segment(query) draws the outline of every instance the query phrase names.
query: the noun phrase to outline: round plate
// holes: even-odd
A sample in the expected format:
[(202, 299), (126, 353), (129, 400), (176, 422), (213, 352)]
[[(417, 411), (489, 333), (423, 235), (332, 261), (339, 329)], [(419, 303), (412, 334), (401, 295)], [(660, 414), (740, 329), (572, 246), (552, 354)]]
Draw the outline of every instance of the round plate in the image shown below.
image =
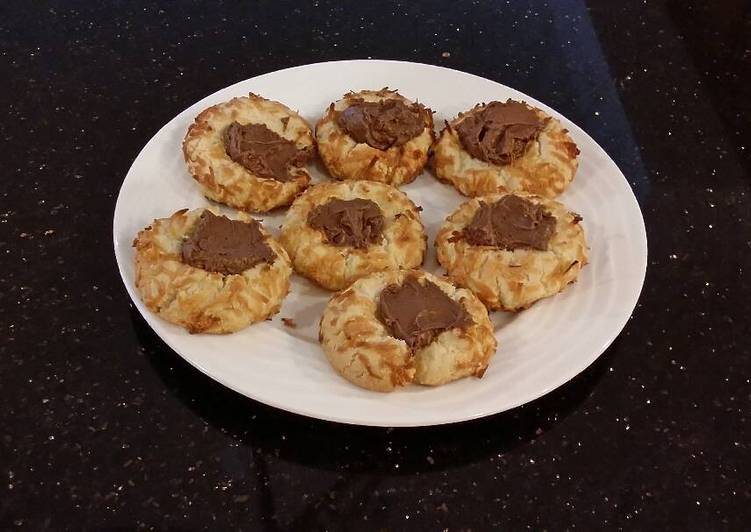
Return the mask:
[[(196, 368), (233, 390), (269, 405), (307, 416), (346, 423), (382, 426), (422, 426), (462, 421), (497, 413), (533, 400), (567, 382), (591, 364), (621, 332), (637, 301), (645, 275), (647, 252), (646, 235), (640, 210), (626, 179), (605, 152), (585, 132), (549, 107), (509, 87), (469, 74), (435, 66), (393, 61), (359, 60), (305, 65), (259, 76), (227, 87), (196, 103), (169, 122), (147, 143), (132, 165), (121, 188), (114, 214), (114, 246), (120, 272), (132, 300), (151, 327), (169, 346)], [(468, 378), (436, 388), (413, 385), (387, 395), (354, 387), (330, 367), (318, 344), (318, 321), (330, 294), (293, 275), (292, 289), (277, 317), (230, 335), (192, 335), (145, 309), (135, 288), (133, 238), (155, 218), (166, 217), (180, 209), (202, 207), (209, 204), (187, 172), (181, 149), (182, 138), (196, 115), (206, 107), (251, 92), (285, 103), (313, 125), (330, 103), (350, 90), (375, 89), (387, 86), (434, 109), (437, 126), (478, 103), (509, 98), (527, 101), (561, 120), (581, 150), (579, 171), (570, 188), (558, 199), (583, 216), (591, 263), (583, 269), (579, 281), (557, 296), (541, 301), (520, 314), (493, 313), (499, 348), (483, 378)], [(465, 200), (456, 191), (425, 172), (403, 190), (424, 210), (422, 215), (431, 245), (443, 219)], [(275, 233), (283, 220), (284, 212), (261, 217), (267, 228)], [(440, 272), (432, 248), (424, 264), (427, 271)], [(328, 178), (311, 166), (314, 181)], [(280, 318), (291, 318), (297, 327), (286, 327)]]

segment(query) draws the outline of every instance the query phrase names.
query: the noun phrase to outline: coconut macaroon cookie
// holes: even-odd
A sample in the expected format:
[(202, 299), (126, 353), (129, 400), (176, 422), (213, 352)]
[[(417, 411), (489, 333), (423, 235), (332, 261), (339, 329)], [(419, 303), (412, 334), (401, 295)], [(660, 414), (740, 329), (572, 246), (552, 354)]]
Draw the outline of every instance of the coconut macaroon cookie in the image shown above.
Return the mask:
[(432, 112), (419, 103), (412, 102), (394, 91), (383, 89), (378, 91), (367, 90), (346, 94), (341, 100), (331, 104), (327, 112), (318, 122), (315, 131), (319, 153), (329, 172), (338, 179), (360, 179), (378, 181), (397, 186), (410, 182), (421, 172), (427, 161), (430, 147), (434, 138)]
[(349, 286), (354, 280), (374, 272), (392, 269), (413, 268), (422, 264), (427, 245), (426, 238), (417, 207), (404, 193), (389, 185), (370, 181), (325, 182), (311, 187), (294, 202), (287, 214), (279, 238), (291, 257), (295, 271), (330, 290), (338, 290)]
[(508, 99), (505, 103), (496, 101), (477, 106), (447, 124), (434, 148), (434, 169), (438, 178), (448, 182), (463, 194), (471, 197), (501, 192), (522, 191), (552, 198), (561, 193), (572, 181), (578, 166), (577, 158), (579, 150), (561, 123), (541, 110), (520, 102)]
[(204, 195), (210, 199), (247, 211), (266, 212), (276, 207), (289, 205), (297, 195), (309, 186), (310, 176), (303, 165), (314, 155), (314, 142), (311, 128), (299, 115), (281, 103), (265, 99), (252, 93), (247, 97), (239, 97), (208, 108), (198, 115), (186, 134), (183, 144), (183, 152), (190, 173), (201, 186)]
[(286, 251), (257, 221), (244, 214), (237, 221), (217, 215), (206, 209), (189, 210), (184, 209), (167, 218), (157, 219), (139, 233), (133, 244), (136, 249), (136, 286), (146, 306), (166, 320), (184, 327), (191, 333), (230, 333), (265, 319), (277, 312), (289, 290), (291, 269)]
[(347, 289), (334, 295), (326, 306), (321, 320), (319, 337), (323, 350), (332, 366), (347, 379), (357, 385), (371, 390), (387, 392), (412, 382), (427, 385), (439, 385), (470, 375), (482, 377), (498, 345), (485, 307), (470, 290), (457, 288), (449, 282), (423, 271), (403, 270), (377, 273), (356, 281)]
[(470, 289), (492, 310), (518, 311), (526, 308), (539, 299), (556, 294), (575, 280), (587, 260), (588, 251), (580, 216), (570, 211), (559, 202), (538, 196), (518, 193), (490, 195), (467, 201), (446, 219), (436, 238), (437, 260), (448, 272), (450, 278), (459, 285)]

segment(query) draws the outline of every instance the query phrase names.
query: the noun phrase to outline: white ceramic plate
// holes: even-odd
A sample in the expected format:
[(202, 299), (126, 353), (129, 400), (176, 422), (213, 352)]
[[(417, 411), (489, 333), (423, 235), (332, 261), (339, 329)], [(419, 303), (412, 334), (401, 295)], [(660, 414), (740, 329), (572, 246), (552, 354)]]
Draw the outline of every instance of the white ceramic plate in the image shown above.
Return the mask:
[[(114, 246), (119, 269), (130, 296), (149, 325), (175, 351), (201, 371), (235, 391), (266, 404), (303, 415), (352, 424), (387, 426), (419, 426), (456, 422), (494, 414), (531, 401), (567, 382), (591, 364), (613, 341), (625, 325), (637, 301), (645, 275), (647, 252), (646, 235), (640, 210), (628, 183), (613, 161), (583, 130), (540, 102), (506, 86), (476, 76), (436, 66), (392, 61), (360, 60), (305, 65), (263, 75), (227, 87), (198, 102), (170, 121), (147, 143), (130, 168), (119, 194), (114, 217)], [(589, 265), (585, 267), (578, 282), (559, 295), (540, 302), (518, 315), (493, 314), (499, 349), (482, 379), (469, 378), (437, 388), (411, 386), (390, 394), (371, 392), (353, 386), (331, 369), (317, 342), (317, 324), (329, 294), (298, 276), (293, 276), (292, 291), (275, 318), (227, 336), (191, 335), (145, 309), (134, 287), (134, 252), (131, 244), (137, 232), (155, 218), (168, 216), (178, 209), (202, 207), (208, 204), (186, 170), (180, 144), (192, 119), (205, 107), (251, 92), (286, 103), (313, 125), (329, 104), (351, 89), (397, 88), (408, 98), (418, 100), (436, 111), (435, 122), (438, 126), (479, 102), (510, 98), (526, 100), (563, 121), (581, 150), (579, 171), (571, 187), (559, 199), (581, 215), (591, 251)], [(431, 245), (441, 221), (464, 200), (457, 192), (425, 173), (403, 189), (424, 210), (422, 214)], [(263, 217), (266, 226), (276, 233), (283, 218), (283, 212)], [(432, 248), (424, 266), (431, 271), (440, 272)], [(293, 318), (297, 328), (283, 326), (280, 317)], [(315, 180), (327, 178), (312, 167)]]

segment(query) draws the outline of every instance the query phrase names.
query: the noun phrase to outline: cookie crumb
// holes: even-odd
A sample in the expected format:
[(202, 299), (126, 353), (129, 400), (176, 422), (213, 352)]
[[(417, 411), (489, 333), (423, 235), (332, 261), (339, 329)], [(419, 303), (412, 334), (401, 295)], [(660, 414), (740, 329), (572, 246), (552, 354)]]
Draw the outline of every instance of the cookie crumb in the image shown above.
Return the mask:
[(441, 54), (441, 57), (445, 58), (449, 58), (451, 55), (451, 53), (447, 51), (446, 51)]

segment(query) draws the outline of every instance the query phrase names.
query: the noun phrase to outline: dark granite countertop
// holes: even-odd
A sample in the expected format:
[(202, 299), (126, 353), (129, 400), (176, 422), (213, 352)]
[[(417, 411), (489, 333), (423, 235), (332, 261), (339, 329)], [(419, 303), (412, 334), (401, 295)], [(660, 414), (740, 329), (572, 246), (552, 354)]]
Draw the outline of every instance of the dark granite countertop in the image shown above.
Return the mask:
[[(749, 186), (751, 171), (751, 4), (746, 0), (695, 1), (401, 2), (31, 2), (12, 0), (0, 5), (1, 138), (0, 275), (0, 529), (63, 529), (448, 530), (528, 529), (743, 530), (751, 518), (751, 366), (749, 342), (751, 232)], [(288, 66), (327, 60), (367, 57), (401, 59), (449, 66), (505, 83), (549, 104), (586, 129), (616, 161), (632, 185), (645, 216), (650, 246), (649, 268), (641, 300), (623, 334), (595, 364), (570, 383), (525, 407), (474, 422), (436, 428), (393, 430), (344, 426), (286, 414), (237, 395), (194, 370), (155, 336), (131, 305), (117, 273), (111, 245), (111, 220), (117, 191), (133, 158), (160, 126), (198, 99), (233, 82)]]

